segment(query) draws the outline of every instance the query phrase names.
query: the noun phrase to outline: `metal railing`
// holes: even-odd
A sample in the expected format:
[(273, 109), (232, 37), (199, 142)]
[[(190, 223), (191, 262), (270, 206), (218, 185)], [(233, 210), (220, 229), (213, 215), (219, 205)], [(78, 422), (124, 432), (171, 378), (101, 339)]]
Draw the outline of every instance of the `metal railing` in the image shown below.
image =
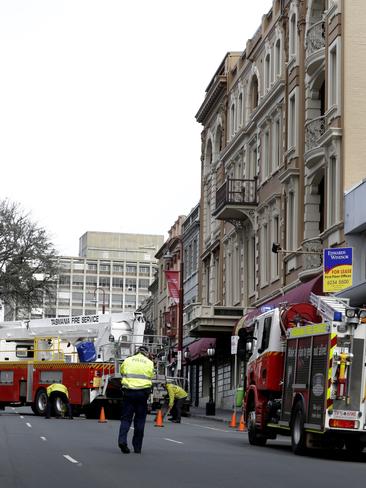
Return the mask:
[(324, 21), (322, 20), (315, 23), (308, 29), (306, 37), (306, 56), (309, 56), (315, 52), (320, 50), (325, 47), (325, 40)]
[(326, 127), (326, 120), (325, 116), (320, 116), (310, 121), (305, 124), (305, 152), (312, 150), (319, 146), (319, 140), (321, 136), (325, 133)]
[(228, 178), (220, 188), (216, 191), (216, 210), (217, 210), (228, 204), (245, 205), (257, 205), (257, 194), (256, 179), (236, 179)]

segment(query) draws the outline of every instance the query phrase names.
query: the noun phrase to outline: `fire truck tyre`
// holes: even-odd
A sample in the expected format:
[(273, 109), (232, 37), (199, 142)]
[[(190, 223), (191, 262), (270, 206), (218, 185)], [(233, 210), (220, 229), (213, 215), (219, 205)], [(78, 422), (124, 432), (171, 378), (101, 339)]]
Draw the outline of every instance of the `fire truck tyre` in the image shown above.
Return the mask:
[(61, 416), (67, 415), (67, 408), (61, 396), (58, 395), (54, 397), (53, 405), (53, 411), (56, 417)]
[(304, 409), (302, 403), (298, 402), (294, 407), (292, 424), (291, 425), (291, 439), (292, 449), (294, 453), (298, 455), (302, 455), (306, 453), (306, 433), (304, 429), (305, 417)]
[(345, 439), (345, 447), (347, 451), (350, 455), (359, 455), (363, 450), (365, 446), (358, 437), (350, 437)]
[(34, 403), (31, 406), (32, 411), (36, 414), (35, 415), (41, 416), (45, 415), (47, 406), (48, 399), (46, 390), (44, 389), (39, 389), (36, 394)]
[(253, 409), (249, 411), (248, 418), (248, 435), (249, 443), (252, 445), (259, 446), (263, 446), (267, 443), (267, 438), (258, 432), (258, 428), (256, 426), (256, 416), (254, 407), (252, 407)]

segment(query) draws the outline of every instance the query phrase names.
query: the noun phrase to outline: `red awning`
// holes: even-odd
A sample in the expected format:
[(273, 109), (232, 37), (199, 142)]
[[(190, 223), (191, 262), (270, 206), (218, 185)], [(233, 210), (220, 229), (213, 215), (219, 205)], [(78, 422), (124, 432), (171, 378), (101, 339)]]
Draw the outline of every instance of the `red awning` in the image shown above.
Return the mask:
[(259, 307), (254, 310), (251, 310), (245, 317), (245, 321), (246, 323), (250, 322), (253, 318), (262, 313), (261, 307), (266, 306), (276, 307), (281, 303), (297, 304), (298, 303), (309, 302), (311, 292), (318, 295), (323, 295), (323, 276), (321, 275), (309, 281), (294, 287), (294, 288), (287, 292), (275, 298), (264, 303)]
[(207, 356), (207, 349), (211, 348), (216, 346), (216, 338), (202, 338), (188, 345), (185, 349), (185, 352), (189, 350), (190, 356), (190, 360), (193, 361), (201, 357), (203, 357)]

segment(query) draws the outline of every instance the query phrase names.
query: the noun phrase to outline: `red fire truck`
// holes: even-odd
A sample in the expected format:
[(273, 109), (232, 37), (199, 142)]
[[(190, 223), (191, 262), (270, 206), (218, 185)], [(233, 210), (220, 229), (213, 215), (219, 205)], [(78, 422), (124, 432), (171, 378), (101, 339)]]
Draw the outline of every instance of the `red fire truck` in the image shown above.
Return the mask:
[(366, 310), (360, 310), (349, 307), (349, 302), (330, 297), (311, 296), (311, 303), (286, 306), (267, 311), (259, 316), (243, 330), (249, 357), (246, 367), (246, 376), (244, 412), (247, 423), (249, 442), (253, 445), (264, 445), (268, 439), (275, 439), (278, 434), (291, 436), (292, 449), (295, 454), (303, 454), (310, 448), (344, 448), (353, 453), (360, 453), (366, 445), (366, 413), (365, 372)]
[[(47, 405), (46, 388), (53, 383), (63, 383), (68, 389), (74, 416), (83, 413), (90, 418), (98, 418), (102, 405), (108, 418), (119, 418), (121, 397), (119, 366), (126, 357), (135, 352), (135, 348), (147, 340), (144, 335), (145, 321), (141, 313), (127, 312), (119, 314), (84, 316), (0, 323), (0, 410), (10, 405), (29, 405), (36, 415), (44, 415)], [(57, 398), (52, 406), (54, 413), (61, 416), (63, 409), (61, 398)], [(87, 349), (80, 347), (89, 345)], [(150, 348), (154, 345), (150, 342)]]

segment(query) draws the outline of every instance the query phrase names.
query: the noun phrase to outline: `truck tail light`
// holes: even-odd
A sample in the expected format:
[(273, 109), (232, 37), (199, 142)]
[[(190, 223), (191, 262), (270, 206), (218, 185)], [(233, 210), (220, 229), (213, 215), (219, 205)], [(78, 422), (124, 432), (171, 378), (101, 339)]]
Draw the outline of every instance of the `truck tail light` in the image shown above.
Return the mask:
[(329, 426), (335, 428), (343, 428), (354, 429), (358, 427), (358, 421), (356, 420), (349, 420), (335, 419), (331, 419), (329, 422)]

